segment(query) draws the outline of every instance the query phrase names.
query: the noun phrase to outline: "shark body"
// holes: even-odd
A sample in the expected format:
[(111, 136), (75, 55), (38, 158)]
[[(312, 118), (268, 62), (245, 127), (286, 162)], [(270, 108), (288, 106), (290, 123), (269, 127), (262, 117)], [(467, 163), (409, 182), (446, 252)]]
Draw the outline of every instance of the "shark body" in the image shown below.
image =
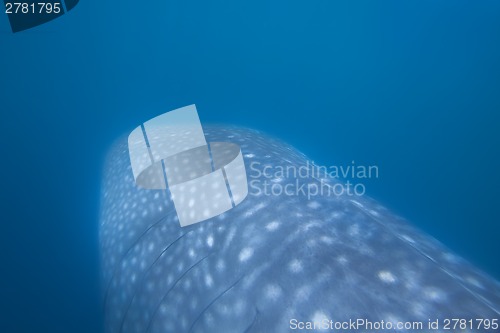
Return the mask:
[[(257, 332), (277, 332), (305, 331), (313, 323), (343, 323), (360, 319), (374, 323), (422, 323), (424, 332), (429, 321), (439, 320), (439, 327), (432, 332), (445, 332), (445, 321), (452, 318), (493, 320), (500, 317), (500, 284), (451, 252), (446, 247), (368, 197), (317, 195), (310, 197), (300, 192), (295, 195), (265, 195), (255, 184), (242, 204), (218, 216), (197, 224), (181, 228), (168, 190), (142, 190), (135, 185), (128, 156), (126, 137), (115, 144), (108, 156), (102, 190), (102, 207), (100, 225), (102, 264), (103, 302), (106, 315), (106, 333)], [(223, 127), (206, 127), (205, 132), (210, 141), (234, 142), (241, 147), (249, 180), (264, 181), (284, 185), (298, 182), (292, 177), (268, 178), (265, 173), (254, 172), (256, 168), (283, 166), (297, 168), (308, 164), (307, 157), (289, 145), (254, 130)], [(301, 184), (334, 184), (335, 180), (312, 177), (300, 180)], [(368, 325), (342, 331), (373, 332)], [(465, 330), (472, 332), (496, 332), (483, 326)]]

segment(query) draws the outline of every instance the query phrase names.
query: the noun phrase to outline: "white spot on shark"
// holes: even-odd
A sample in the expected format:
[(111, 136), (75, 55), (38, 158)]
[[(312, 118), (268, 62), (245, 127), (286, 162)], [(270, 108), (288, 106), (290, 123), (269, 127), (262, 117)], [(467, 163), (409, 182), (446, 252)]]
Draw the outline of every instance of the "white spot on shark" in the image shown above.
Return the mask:
[(221, 259), (219, 259), (216, 264), (216, 267), (217, 271), (221, 272), (224, 271), (225, 267), (225, 262)]
[(442, 302), (444, 299), (445, 301), (446, 296), (444, 292), (438, 288), (432, 287), (427, 287), (423, 289), (423, 294), (426, 299), (436, 302)]
[(320, 311), (316, 311), (313, 315), (311, 319), (312, 322), (316, 324), (314, 325), (318, 328), (316, 329), (321, 331), (326, 329), (321, 325), (322, 322), (330, 319), (324, 312)]
[(242, 249), (239, 255), (239, 261), (244, 262), (251, 258), (254, 252), (255, 251), (251, 248), (247, 247), (247, 248)]
[(300, 260), (294, 259), (289, 264), (289, 268), (291, 272), (296, 273), (301, 272), (303, 269), (302, 263)]
[(396, 282), (396, 277), (389, 271), (387, 271), (383, 270), (385, 271), (380, 271), (378, 274), (379, 279), (384, 282), (390, 284), (392, 284)]
[(312, 209), (317, 209), (321, 207), (321, 206), (317, 201), (314, 201), (310, 202), (307, 206)]
[(207, 238), (206, 242), (209, 247), (212, 247), (214, 243), (214, 239), (212, 235), (209, 235)]
[(276, 221), (272, 221), (274, 222), (271, 222), (266, 225), (266, 229), (269, 231), (273, 231), (277, 230), (280, 225), (280, 223)]
[(282, 294), (282, 290), (281, 287), (275, 284), (268, 284), (265, 289), (265, 293), (267, 298), (273, 300), (273, 301), (278, 299), (281, 295)]
[(209, 288), (213, 286), (213, 279), (211, 275), (209, 274), (208, 273), (205, 277), (205, 285)]

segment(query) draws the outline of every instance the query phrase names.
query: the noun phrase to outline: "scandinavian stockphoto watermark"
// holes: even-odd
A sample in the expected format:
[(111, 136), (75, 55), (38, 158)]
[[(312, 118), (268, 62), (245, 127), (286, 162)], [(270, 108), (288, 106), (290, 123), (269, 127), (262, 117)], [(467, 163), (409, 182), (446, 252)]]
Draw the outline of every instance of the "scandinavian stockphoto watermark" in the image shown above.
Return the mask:
[(497, 331), (500, 325), (497, 318), (428, 318), (427, 320), (415, 321), (381, 320), (372, 320), (365, 318), (361, 318), (342, 320), (334, 320), (328, 317), (323, 313), (316, 313), (312, 319), (313, 320), (303, 321), (293, 318), (289, 320), (289, 329), (293, 331), (297, 330), (304, 331), (315, 331), (319, 330), (324, 331), (347, 332), (357, 331), (372, 332), (406, 332), (410, 333), (423, 332), (431, 333), (432, 332), (441, 332), (445, 331), (454, 332), (487, 331)]
[(270, 196), (305, 196), (310, 199), (316, 196), (363, 196), (366, 192), (366, 181), (379, 178), (379, 167), (376, 165), (370, 165), (358, 164), (354, 161), (348, 164), (324, 166), (315, 164), (313, 161), (307, 161), (305, 164), (298, 166), (290, 164), (285, 166), (281, 165), (275, 166), (254, 161), (250, 163), (249, 180), (249, 194), (257, 196), (265, 195)]
[(316, 196), (363, 196), (366, 191), (365, 181), (379, 177), (378, 166), (357, 164), (353, 161), (346, 165), (320, 166), (310, 161), (300, 164), (268, 164), (257, 161), (250, 162), (248, 173), (240, 146), (229, 142), (207, 142), (195, 105), (191, 105), (165, 113), (147, 121), (133, 130), (128, 137), (128, 149), (133, 177), (137, 187), (150, 190), (169, 190), (181, 226), (186, 226), (203, 221), (221, 214), (240, 204), (248, 195), (297, 196), (305, 196), (309, 199)]

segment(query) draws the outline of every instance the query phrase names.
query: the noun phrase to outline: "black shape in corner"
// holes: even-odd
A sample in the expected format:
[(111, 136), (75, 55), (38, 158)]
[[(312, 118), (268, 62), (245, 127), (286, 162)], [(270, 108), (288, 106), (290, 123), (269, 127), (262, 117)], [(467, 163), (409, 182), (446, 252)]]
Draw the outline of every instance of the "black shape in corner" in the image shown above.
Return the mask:
[[(63, 15), (73, 8), (78, 4), (79, 0), (4, 0), (4, 11), (8, 16), (11, 28), (14, 33), (30, 29), (48, 22)], [(19, 7), (16, 3), (22, 3)]]

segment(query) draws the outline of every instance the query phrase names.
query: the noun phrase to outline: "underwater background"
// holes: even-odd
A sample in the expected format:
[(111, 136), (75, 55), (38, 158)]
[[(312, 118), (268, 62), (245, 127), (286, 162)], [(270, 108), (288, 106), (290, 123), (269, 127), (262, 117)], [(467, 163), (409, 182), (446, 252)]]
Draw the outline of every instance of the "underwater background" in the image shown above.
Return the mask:
[(99, 200), (103, 163), (107, 152), (114, 140), (148, 119), (175, 108), (196, 103), (202, 123), (225, 123), (258, 129), (290, 143), (321, 165), (378, 165), (380, 178), (366, 181), (367, 194), (434, 237), (495, 278), (500, 280), (500, 214), (499, 210), (500, 162), (500, 1), (296, 1), (185, 1), (153, 0), (148, 2), (83, 0), (71, 12), (45, 25), (18, 34), (11, 33), (6, 15), (0, 12), (0, 108), (1, 172), (2, 176), (0, 232), (0, 332), (102, 332), (98, 235)]

